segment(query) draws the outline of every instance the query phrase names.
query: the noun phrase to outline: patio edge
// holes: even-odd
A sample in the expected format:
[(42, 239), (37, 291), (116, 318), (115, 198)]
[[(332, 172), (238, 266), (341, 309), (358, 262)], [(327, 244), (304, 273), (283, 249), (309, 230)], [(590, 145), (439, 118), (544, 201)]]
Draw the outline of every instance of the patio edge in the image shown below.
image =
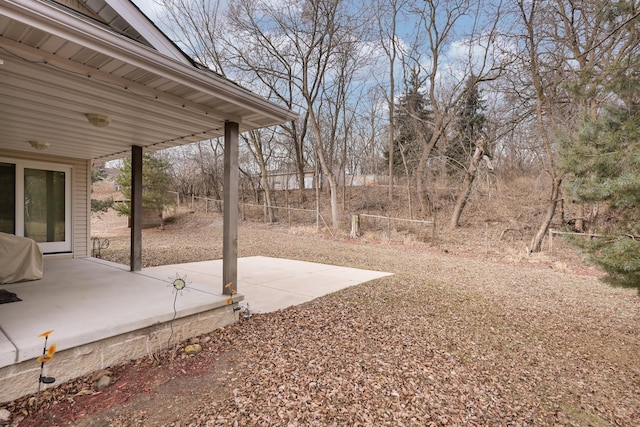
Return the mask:
[[(172, 345), (190, 338), (205, 334), (222, 327), (235, 323), (236, 315), (233, 310), (234, 305), (227, 305), (210, 310), (176, 319), (172, 322), (161, 323), (57, 352), (53, 360), (45, 365), (45, 375), (57, 378), (53, 387), (96, 371), (121, 365), (129, 361), (152, 355)], [(35, 359), (25, 361), (0, 368), (0, 404), (14, 400), (37, 391), (40, 365)], [(171, 336), (171, 343), (167, 342)]]

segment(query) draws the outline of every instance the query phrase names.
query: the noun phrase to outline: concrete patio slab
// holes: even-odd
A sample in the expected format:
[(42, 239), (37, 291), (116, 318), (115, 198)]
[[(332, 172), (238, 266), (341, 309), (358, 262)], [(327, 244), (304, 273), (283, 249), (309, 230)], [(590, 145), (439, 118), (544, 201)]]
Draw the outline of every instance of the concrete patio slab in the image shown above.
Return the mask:
[(8, 338), (0, 330), (0, 366), (6, 366), (11, 364), (15, 362), (17, 354), (17, 350)]
[[(147, 268), (132, 274), (126, 266), (92, 258), (79, 259), (45, 259), (45, 276), (40, 280), (3, 285), (4, 289), (17, 293), (22, 301), (0, 305), (0, 367), (38, 357), (42, 351), (42, 342), (33, 338), (50, 329), (56, 330), (56, 342), (59, 349), (67, 349), (168, 321), (226, 305), (228, 298), (222, 294), (222, 260), (188, 263)], [(253, 312), (270, 312), (306, 302), (321, 296), (364, 282), (389, 275), (388, 273), (285, 259), (256, 256), (238, 259), (238, 294), (234, 299), (238, 301), (244, 299)], [(185, 278), (188, 283), (187, 289), (176, 298), (170, 282), (177, 277)], [(176, 313), (172, 312), (174, 299), (176, 303)]]
[[(238, 290), (253, 312), (269, 312), (310, 301), (314, 299), (364, 282), (391, 275), (390, 273), (278, 258), (255, 256), (238, 259)], [(202, 289), (203, 283), (213, 284), (209, 292), (222, 291), (222, 259), (202, 262), (145, 268), (142, 273), (160, 279), (179, 276), (186, 278), (190, 288)]]
[[(42, 351), (42, 342), (33, 338), (50, 328), (56, 331), (56, 342), (59, 349), (67, 349), (171, 320), (173, 316), (173, 289), (168, 278), (162, 280), (131, 273), (122, 265), (91, 259), (56, 259), (45, 261), (45, 274), (42, 280), (2, 285), (6, 289), (18, 294), (22, 301), (3, 305), (0, 309), (0, 329), (18, 352), (13, 362), (19, 362), (37, 357)], [(208, 310), (225, 304), (226, 298), (207, 289), (196, 289), (181, 296), (176, 307), (177, 318)]]

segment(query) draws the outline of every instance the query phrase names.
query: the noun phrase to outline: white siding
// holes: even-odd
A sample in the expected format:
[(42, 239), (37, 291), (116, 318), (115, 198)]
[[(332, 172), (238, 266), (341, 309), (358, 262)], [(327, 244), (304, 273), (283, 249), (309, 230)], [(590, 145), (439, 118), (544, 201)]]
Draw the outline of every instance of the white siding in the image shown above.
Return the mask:
[(0, 150), (0, 157), (10, 159), (16, 159), (36, 161), (46, 163), (66, 165), (72, 167), (72, 182), (71, 189), (72, 216), (71, 220), (72, 226), (72, 251), (74, 257), (85, 257), (90, 255), (89, 250), (90, 228), (90, 161), (63, 157), (59, 157), (44, 153), (30, 153), (6, 150)]

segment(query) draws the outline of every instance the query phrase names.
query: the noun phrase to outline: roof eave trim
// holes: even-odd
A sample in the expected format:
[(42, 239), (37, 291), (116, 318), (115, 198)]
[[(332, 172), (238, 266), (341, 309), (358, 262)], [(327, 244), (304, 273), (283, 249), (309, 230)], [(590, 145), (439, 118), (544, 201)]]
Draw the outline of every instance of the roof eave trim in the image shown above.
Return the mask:
[(160, 52), (186, 65), (191, 65), (192, 61), (179, 49), (175, 45), (170, 39), (156, 27), (142, 11), (130, 1), (114, 0), (105, 0), (111, 7), (131, 25), (150, 43)]

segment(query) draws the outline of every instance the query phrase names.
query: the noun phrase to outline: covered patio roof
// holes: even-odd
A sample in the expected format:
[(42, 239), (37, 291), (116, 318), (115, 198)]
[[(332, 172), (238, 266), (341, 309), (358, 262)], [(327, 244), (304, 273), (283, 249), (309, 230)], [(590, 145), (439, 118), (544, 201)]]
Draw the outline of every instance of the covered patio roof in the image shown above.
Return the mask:
[[(130, 2), (118, 0), (66, 1), (77, 4), (76, 10), (53, 1), (37, 0), (5, 0), (0, 3), (0, 149), (33, 152), (37, 150), (30, 141), (37, 142), (53, 155), (74, 158), (108, 160), (128, 156), (135, 145), (151, 151), (223, 136), (225, 122), (238, 122), (240, 132), (282, 123), (296, 118), (292, 112), (269, 102), (217, 74), (194, 63), (149, 22), (137, 22), (138, 28), (142, 25), (144, 35), (114, 18), (144, 19), (144, 15)], [(88, 115), (97, 115), (93, 125)]]
[(129, 0), (3, 0), (0, 4), (0, 151), (35, 153), (41, 151), (47, 156), (88, 160), (110, 160), (132, 155), (132, 194), (131, 199), (132, 225), (131, 270), (141, 269), (142, 153), (223, 136), (225, 140), (225, 193), (224, 248), (225, 272), (223, 285), (233, 283), (228, 292), (234, 293), (236, 284), (238, 136), (241, 132), (278, 124), (296, 119), (293, 112), (269, 102), (193, 61), (169, 39)]

